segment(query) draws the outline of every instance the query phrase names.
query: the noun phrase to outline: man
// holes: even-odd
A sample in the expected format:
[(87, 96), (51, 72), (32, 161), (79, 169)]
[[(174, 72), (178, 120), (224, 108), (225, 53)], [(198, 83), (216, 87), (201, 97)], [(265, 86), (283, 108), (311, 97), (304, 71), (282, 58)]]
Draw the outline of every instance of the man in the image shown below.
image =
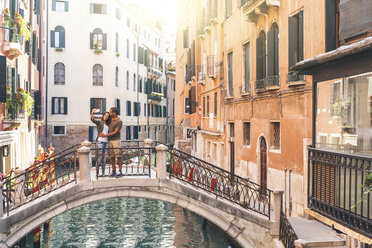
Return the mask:
[(109, 112), (110, 115), (112, 119), (109, 125), (109, 129), (108, 134), (99, 134), (99, 137), (108, 137), (108, 152), (111, 159), (111, 162), (113, 170), (111, 176), (116, 176), (116, 159), (118, 164), (119, 169), (119, 173), (118, 176), (124, 176), (122, 173), (122, 158), (120, 150), (121, 143), (120, 138), (120, 131), (122, 126), (122, 122), (118, 115), (118, 109), (114, 107), (112, 107)]

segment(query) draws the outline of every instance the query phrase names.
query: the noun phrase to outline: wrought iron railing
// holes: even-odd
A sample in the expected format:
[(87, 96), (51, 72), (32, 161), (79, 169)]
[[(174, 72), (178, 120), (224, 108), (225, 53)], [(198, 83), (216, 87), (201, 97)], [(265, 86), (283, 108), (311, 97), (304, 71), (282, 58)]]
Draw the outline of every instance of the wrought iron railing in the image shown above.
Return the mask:
[[(137, 142), (126, 142), (123, 147), (117, 148), (101, 148), (97, 147), (92, 149), (92, 153), (95, 157), (96, 175), (97, 180), (99, 176), (110, 176), (113, 170), (111, 166), (111, 157), (122, 158), (122, 167), (121, 171), (118, 165), (119, 161), (116, 161), (116, 175), (119, 177), (120, 173), (124, 176), (146, 176), (151, 177), (151, 168), (155, 166), (156, 157), (154, 147), (144, 147), (136, 146)], [(103, 173), (102, 166), (103, 162), (105, 168)]]
[(267, 88), (278, 87), (280, 86), (279, 81), (279, 76), (275, 75), (276, 76), (268, 76), (266, 80), (266, 86)]
[(283, 243), (285, 247), (286, 248), (294, 248), (294, 241), (298, 239), (298, 237), (289, 221), (288, 220), (283, 212), (284, 211), (281, 211), (280, 216), (280, 225), (279, 238)]
[(22, 173), (13, 177), (6, 178), (3, 183), (3, 196), (5, 200), (5, 210), (9, 215), (9, 211), (17, 208), (25, 204), (51, 192), (68, 184), (75, 181), (76, 184), (76, 174), (78, 165), (77, 160), (77, 151), (73, 151), (60, 157), (50, 157), (42, 162), (28, 168)]
[(256, 80), (255, 83), (255, 91), (258, 92), (262, 92), (266, 90), (266, 79), (262, 79), (260, 80)]
[(216, 55), (210, 55), (208, 56), (207, 57), (207, 71), (208, 77), (212, 78), (216, 78), (218, 70), (217, 57)]
[(219, 197), (226, 199), (239, 205), (246, 209), (252, 210), (270, 218), (270, 203), (271, 191), (246, 179), (240, 177), (204, 161), (173, 148), (170, 152), (170, 161), (168, 165), (169, 179), (176, 178), (213, 194)]
[(364, 196), (364, 200), (359, 204), (357, 204), (362, 198), (364, 190), (360, 187), (366, 175), (372, 168), (372, 158), (368, 157), (341, 153), (332, 151), (309, 148), (309, 155), (308, 202), (308, 207), (332, 219), (369, 237), (372, 237), (372, 194), (368, 194)]
[(189, 84), (192, 79), (193, 76), (195, 76), (195, 66), (192, 64), (187, 64), (185, 67), (185, 83), (188, 84)]

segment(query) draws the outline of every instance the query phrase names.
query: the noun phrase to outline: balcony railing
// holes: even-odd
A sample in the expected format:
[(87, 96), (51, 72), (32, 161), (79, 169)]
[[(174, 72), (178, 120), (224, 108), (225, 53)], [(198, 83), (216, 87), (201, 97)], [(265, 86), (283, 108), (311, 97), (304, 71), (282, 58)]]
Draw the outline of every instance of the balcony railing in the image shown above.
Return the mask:
[(160, 101), (163, 99), (164, 95), (161, 93), (153, 92), (150, 94), (148, 94), (148, 98), (149, 100)]
[(217, 56), (215, 55), (211, 55), (207, 57), (207, 69), (208, 77), (213, 78), (213, 79), (217, 77), (218, 68), (217, 61)]
[(147, 66), (147, 71), (149, 76), (155, 78), (159, 78), (163, 73), (163, 72), (154, 66), (149, 66), (148, 68)]
[(267, 89), (275, 89), (279, 87), (280, 86), (279, 81), (279, 76), (275, 75), (276, 76), (268, 76), (266, 80), (266, 85)]
[(357, 204), (362, 198), (364, 190), (360, 187), (363, 183), (367, 174), (372, 170), (372, 157), (361, 156), (348, 154), (326, 150), (322, 150), (313, 148), (309, 148), (308, 160), (309, 162), (308, 185), (308, 207), (313, 210), (325, 216), (366, 236), (372, 238), (372, 193), (364, 194), (364, 200), (359, 204)]
[(297, 82), (301, 82), (303, 84), (305, 79), (303, 74), (300, 74), (296, 71), (290, 71), (287, 75), (287, 83), (290, 84)]
[(255, 83), (255, 91), (257, 92), (261, 92), (266, 91), (266, 79), (259, 79), (261, 80), (256, 80)]

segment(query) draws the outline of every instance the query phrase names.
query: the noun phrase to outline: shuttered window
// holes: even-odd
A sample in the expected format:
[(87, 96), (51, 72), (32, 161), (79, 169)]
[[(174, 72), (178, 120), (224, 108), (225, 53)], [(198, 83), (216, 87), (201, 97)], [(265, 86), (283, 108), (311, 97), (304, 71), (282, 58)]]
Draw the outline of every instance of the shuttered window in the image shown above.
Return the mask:
[[(68, 12), (68, 1), (57, 0), (53, 0), (52, 3), (52, 9), (53, 11), (62, 12)], [(37, 5), (36, 7), (40, 8), (40, 4), (39, 1), (41, 0), (39, 0), (34, 3)]]
[(119, 74), (119, 70), (117, 66), (115, 69), (115, 86), (118, 87), (118, 83), (119, 79), (118, 80)]
[(229, 92), (229, 96), (233, 96), (233, 90), (234, 92), (233, 87), (233, 52), (229, 52), (227, 55), (228, 63), (228, 78), (229, 90), (228, 88)]
[(291, 17), (289, 17), (289, 67), (293, 66), (298, 62), (303, 60), (303, 50), (304, 44), (303, 35), (304, 37), (303, 31), (304, 27), (303, 22), (303, 11), (300, 11), (299, 13)]
[(94, 109), (98, 110), (97, 114), (102, 114), (106, 112), (106, 99), (104, 98), (90, 98), (90, 114), (93, 109)]
[(189, 48), (189, 31), (190, 30), (186, 29), (183, 31), (183, 47), (185, 48)]
[(216, 91), (214, 94), (214, 116), (217, 117), (217, 113), (218, 99), (218, 94)]
[(6, 101), (6, 97), (7, 91), (6, 93), (7, 79), (7, 69), (6, 56), (0, 56), (0, 102), (5, 103)]
[(268, 76), (278, 76), (279, 74), (279, 62), (278, 55), (279, 57), (278, 40), (278, 36), (279, 32), (278, 27), (276, 23), (274, 23), (271, 28), (267, 35), (268, 36), (267, 40), (268, 46), (268, 54), (267, 58), (268, 64), (268, 73), (267, 71)]
[(115, 103), (117, 110), (118, 108), (118, 114), (119, 116), (121, 111), (119, 110), (121, 110), (120, 99), (116, 99), (116, 105)]
[(90, 13), (93, 14), (105, 14), (107, 13), (107, 9), (106, 4), (101, 4), (91, 3), (90, 6)]
[(131, 116), (131, 101), (127, 101), (126, 104), (127, 102), (126, 107), (126, 114), (127, 116)]
[(65, 48), (65, 30), (62, 26), (58, 26), (53, 30), (51, 30), (51, 47), (60, 48)]
[(119, 51), (119, 37), (117, 32), (115, 35), (115, 50), (117, 54)]
[(126, 87), (128, 91), (129, 89), (129, 71), (127, 71), (126, 76)]
[(67, 109), (68, 111), (67, 104), (67, 97), (52, 97), (52, 114), (63, 114), (67, 115)]
[(90, 33), (90, 49), (103, 50), (107, 50), (107, 34), (103, 33), (103, 32), (101, 29), (97, 28), (92, 32), (94, 33)]
[(244, 82), (244, 86), (245, 92), (250, 92), (250, 43), (246, 43), (244, 46)]
[(196, 113), (197, 104), (196, 103), (196, 86), (192, 86), (189, 91), (189, 95), (190, 107), (190, 114)]
[(328, 0), (326, 1), (325, 2), (325, 51), (327, 52), (336, 49), (338, 42), (338, 29), (336, 24), (339, 16), (338, 11), (338, 0)]
[(261, 30), (260, 35), (256, 40), (256, 80), (261, 80), (266, 78), (266, 36), (264, 32), (262, 31)]
[(206, 109), (206, 99), (204, 95), (203, 100), (203, 117), (205, 117)]

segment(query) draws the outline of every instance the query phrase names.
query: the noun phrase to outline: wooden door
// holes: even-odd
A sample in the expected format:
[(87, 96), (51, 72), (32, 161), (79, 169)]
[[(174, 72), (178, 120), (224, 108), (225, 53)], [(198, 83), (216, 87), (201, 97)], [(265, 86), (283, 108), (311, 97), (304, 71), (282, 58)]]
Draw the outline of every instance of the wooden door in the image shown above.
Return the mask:
[(261, 138), (260, 143), (260, 173), (261, 177), (260, 179), (260, 183), (262, 187), (262, 190), (266, 190), (267, 186), (267, 147), (266, 142), (264, 138)]

